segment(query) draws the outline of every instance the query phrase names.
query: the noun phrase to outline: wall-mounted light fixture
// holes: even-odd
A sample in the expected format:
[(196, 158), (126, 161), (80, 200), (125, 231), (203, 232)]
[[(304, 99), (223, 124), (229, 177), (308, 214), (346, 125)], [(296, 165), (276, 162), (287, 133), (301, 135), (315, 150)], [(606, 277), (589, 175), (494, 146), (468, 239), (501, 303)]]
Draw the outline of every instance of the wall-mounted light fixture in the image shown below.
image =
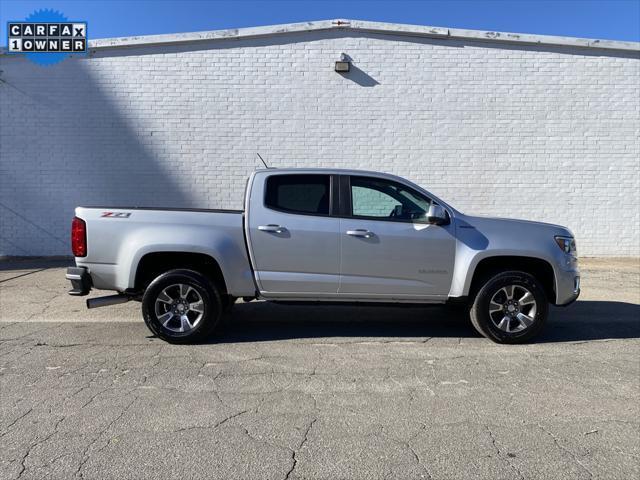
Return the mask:
[(350, 71), (350, 67), (351, 63), (350, 59), (346, 54), (342, 53), (340, 59), (341, 60), (336, 61), (335, 64), (335, 71), (341, 73), (346, 73)]

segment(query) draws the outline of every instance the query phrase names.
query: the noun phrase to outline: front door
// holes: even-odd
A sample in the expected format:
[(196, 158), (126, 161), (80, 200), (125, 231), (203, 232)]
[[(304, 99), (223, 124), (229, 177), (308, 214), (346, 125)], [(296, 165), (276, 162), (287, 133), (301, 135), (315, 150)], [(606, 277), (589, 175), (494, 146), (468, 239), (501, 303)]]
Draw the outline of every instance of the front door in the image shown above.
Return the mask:
[(251, 195), (248, 220), (250, 245), (257, 282), (264, 296), (291, 297), (309, 296), (313, 294), (336, 296), (339, 279), (339, 218), (331, 216), (333, 200), (331, 175), (274, 173), (266, 172), (255, 178)]
[(344, 195), (346, 203), (340, 223), (341, 249), (340, 261), (341, 269), (339, 292), (341, 296), (378, 299), (401, 299), (408, 300), (446, 297), (449, 292), (453, 271), (455, 251), (455, 240), (452, 224), (440, 226), (426, 222), (426, 215), (431, 201), (428, 197), (412, 188), (391, 180), (373, 177), (351, 176), (342, 178)]

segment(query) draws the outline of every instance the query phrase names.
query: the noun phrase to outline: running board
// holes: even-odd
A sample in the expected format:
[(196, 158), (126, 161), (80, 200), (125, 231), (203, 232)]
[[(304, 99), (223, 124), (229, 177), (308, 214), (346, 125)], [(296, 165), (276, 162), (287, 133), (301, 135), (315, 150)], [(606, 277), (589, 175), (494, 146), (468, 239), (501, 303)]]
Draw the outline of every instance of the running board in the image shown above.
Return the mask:
[(117, 294), (108, 296), (87, 299), (86, 302), (87, 308), (91, 309), (96, 308), (113, 305), (125, 303), (129, 302), (132, 298), (126, 295)]

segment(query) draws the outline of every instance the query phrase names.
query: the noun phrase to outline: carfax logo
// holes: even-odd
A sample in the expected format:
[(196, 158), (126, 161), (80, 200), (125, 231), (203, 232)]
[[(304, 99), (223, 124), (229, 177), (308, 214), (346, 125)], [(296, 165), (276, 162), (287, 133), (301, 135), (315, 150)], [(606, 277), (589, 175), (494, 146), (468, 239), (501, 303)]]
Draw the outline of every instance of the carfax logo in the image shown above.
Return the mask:
[(25, 54), (30, 60), (42, 65), (51, 65), (59, 62), (71, 54), (87, 54), (87, 23), (80, 21), (70, 21), (59, 12), (51, 10), (38, 10), (22, 21), (9, 21), (7, 27), (7, 37), (8, 53), (13, 54)]

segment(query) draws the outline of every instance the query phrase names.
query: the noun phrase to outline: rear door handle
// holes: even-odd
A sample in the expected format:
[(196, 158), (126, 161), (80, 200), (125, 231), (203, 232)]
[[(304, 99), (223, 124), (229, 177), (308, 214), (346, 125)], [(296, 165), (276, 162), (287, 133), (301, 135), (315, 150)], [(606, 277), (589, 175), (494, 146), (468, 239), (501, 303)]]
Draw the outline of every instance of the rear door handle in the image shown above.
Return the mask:
[(374, 236), (374, 233), (368, 230), (364, 229), (357, 229), (353, 230), (347, 230), (346, 234), (352, 236), (367, 238), (370, 238)]
[(286, 230), (286, 228), (282, 226), (273, 224), (268, 224), (270, 225), (262, 225), (258, 226), (258, 230), (260, 231), (278, 233), (284, 233)]

